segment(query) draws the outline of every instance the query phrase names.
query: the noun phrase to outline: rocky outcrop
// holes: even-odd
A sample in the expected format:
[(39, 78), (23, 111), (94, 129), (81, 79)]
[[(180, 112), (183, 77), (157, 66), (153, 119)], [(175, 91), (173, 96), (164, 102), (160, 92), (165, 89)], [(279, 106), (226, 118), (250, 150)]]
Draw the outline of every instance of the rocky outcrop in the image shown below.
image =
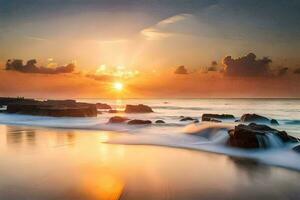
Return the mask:
[(97, 110), (98, 109), (111, 109), (113, 108), (109, 105), (105, 103), (96, 103)]
[(143, 120), (136, 119), (128, 121), (128, 124), (131, 125), (144, 125), (153, 123), (149, 120)]
[(11, 99), (7, 102), (7, 106), (6, 113), (24, 114), (31, 115), (47, 116), (56, 117), (93, 117), (97, 116), (97, 110), (95, 105), (93, 104), (76, 102), (75, 100), (51, 100), (41, 101), (30, 99), (18, 98), (13, 100)]
[(158, 124), (164, 124), (166, 122), (162, 120), (156, 120), (155, 123)]
[(95, 105), (91, 104), (77, 104), (73, 106), (51, 105), (43, 102), (39, 103), (14, 103), (8, 104), (6, 112), (9, 113), (21, 114), (34, 115), (42, 116), (61, 117), (93, 117), (97, 116), (97, 110)]
[(22, 97), (17, 97), (15, 98), (11, 97), (0, 97), (0, 105), (3, 106), (5, 105), (6, 106), (11, 103), (33, 103), (37, 101), (33, 99), (26, 99)]
[(150, 113), (154, 111), (151, 109), (152, 108), (146, 105), (140, 104), (138, 105), (126, 105), (125, 112), (126, 113)]
[(219, 120), (233, 120), (235, 119), (234, 115), (228, 114), (203, 114), (202, 117), (202, 121), (220, 122), (222, 122)]
[(274, 119), (269, 119), (266, 117), (260, 115), (254, 114), (248, 114), (250, 113), (242, 115), (241, 119), (239, 120), (242, 122), (257, 122), (270, 124), (275, 125), (279, 125), (278, 121)]
[(112, 109), (107, 112), (109, 113), (118, 113), (118, 110), (114, 110)]
[(277, 141), (282, 144), (292, 142), (296, 142), (300, 141), (296, 138), (287, 134), (285, 131), (279, 131), (268, 126), (252, 123), (248, 125), (240, 124), (233, 129), (228, 132), (230, 137), (228, 141), (228, 145), (234, 147), (249, 149), (262, 148), (269, 148), (273, 146), (274, 145), (278, 145), (278, 143), (274, 144), (274, 141)]
[(109, 123), (122, 123), (129, 120), (129, 119), (124, 117), (118, 116), (113, 116), (115, 117), (111, 117), (109, 120)]

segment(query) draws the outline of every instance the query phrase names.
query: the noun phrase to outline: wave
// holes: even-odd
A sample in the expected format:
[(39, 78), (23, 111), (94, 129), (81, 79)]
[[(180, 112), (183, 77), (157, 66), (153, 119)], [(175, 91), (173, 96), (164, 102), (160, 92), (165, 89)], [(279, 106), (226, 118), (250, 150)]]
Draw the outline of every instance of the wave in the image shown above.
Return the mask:
[[(237, 157), (253, 159), (261, 163), (288, 168), (300, 171), (300, 154), (292, 150), (293, 146), (289, 144), (287, 145), (284, 144), (272, 135), (267, 135), (270, 148), (262, 150), (247, 150), (230, 147), (226, 145), (229, 137), (228, 130), (233, 128), (235, 124), (233, 123), (211, 123), (209, 122), (197, 124), (188, 124), (190, 125), (173, 123), (161, 124), (154, 124), (150, 126), (130, 126), (126, 124), (108, 124), (107, 119), (102, 116), (91, 118), (65, 118), (45, 117), (24, 115), (12, 114), (0, 114), (0, 123), (5, 124), (14, 125), (37, 126), (55, 128), (81, 129), (113, 131), (126, 133), (130, 134), (118, 134), (118, 137), (113, 137), (107, 142), (112, 144), (145, 145), (152, 145), (179, 148), (183, 148), (201, 151), (205, 151)], [(293, 120), (298, 123), (298, 120)]]
[(300, 120), (288, 120), (290, 121), (286, 121), (285, 124), (288, 125), (300, 125)]
[(212, 110), (211, 108), (207, 108), (193, 107), (189, 107), (173, 106), (152, 106), (153, 109), (161, 109), (176, 110)]

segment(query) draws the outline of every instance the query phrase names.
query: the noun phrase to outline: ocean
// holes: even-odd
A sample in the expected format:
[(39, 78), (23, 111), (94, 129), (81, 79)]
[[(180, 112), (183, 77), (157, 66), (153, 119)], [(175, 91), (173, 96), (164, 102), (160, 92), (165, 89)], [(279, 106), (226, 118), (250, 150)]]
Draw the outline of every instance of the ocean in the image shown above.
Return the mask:
[[(95, 102), (107, 103), (115, 109), (123, 110), (126, 104), (145, 104), (154, 109), (153, 113), (141, 114), (111, 113), (103, 112), (96, 117), (88, 118), (65, 118), (45, 117), (0, 113), (0, 199), (183, 199), (250, 199), (257, 198), (288, 199), (297, 199), (300, 195), (299, 189), (300, 183), (300, 154), (292, 150), (295, 144), (283, 145), (270, 136), (271, 148), (260, 150), (246, 150), (228, 147), (225, 143), (228, 138), (227, 131), (240, 123), (233, 120), (226, 120), (221, 123), (207, 122), (201, 122), (201, 117), (203, 113), (228, 114), (233, 114), (237, 120), (245, 113), (254, 113), (276, 119), (280, 124), (272, 127), (280, 130), (284, 130), (290, 135), (300, 138), (300, 99), (126, 99), (120, 100), (98, 99), (77, 99), (82, 102)], [(140, 125), (112, 124), (107, 123), (109, 118), (116, 115), (125, 116), (130, 119), (165, 120), (165, 124)], [(188, 121), (180, 121), (182, 116), (199, 119), (199, 123)]]

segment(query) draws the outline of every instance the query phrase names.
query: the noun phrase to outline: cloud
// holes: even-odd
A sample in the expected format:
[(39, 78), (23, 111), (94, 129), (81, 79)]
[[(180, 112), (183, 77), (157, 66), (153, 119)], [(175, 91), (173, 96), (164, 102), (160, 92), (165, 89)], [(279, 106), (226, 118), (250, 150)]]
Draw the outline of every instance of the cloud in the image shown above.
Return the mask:
[(31, 36), (25, 36), (26, 39), (32, 40), (45, 42), (50, 41), (48, 39), (39, 37)]
[(188, 74), (187, 69), (186, 70), (185, 66), (179, 66), (175, 71), (174, 73), (177, 74)]
[(37, 62), (35, 59), (28, 60), (26, 64), (27, 65), (23, 65), (23, 61), (20, 59), (14, 59), (12, 60), (8, 60), (6, 64), (6, 70), (10, 70), (17, 71), (25, 73), (30, 73), (49, 74), (53, 74), (70, 73), (74, 71), (75, 67), (74, 63), (73, 65), (72, 63), (65, 66), (60, 66), (55, 68), (39, 67), (36, 66)]
[(228, 56), (223, 59), (223, 63), (225, 66), (224, 71), (225, 75), (230, 76), (242, 76), (246, 77), (257, 76), (266, 76), (270, 75), (270, 69), (269, 64), (273, 61), (267, 57), (263, 57), (262, 59), (256, 59), (256, 55), (253, 53), (249, 53), (248, 55), (235, 59), (230, 56)]
[(300, 74), (300, 66), (298, 69), (297, 67), (294, 71), (295, 74)]
[(278, 71), (277, 76), (283, 76), (287, 74), (288, 72), (288, 68), (286, 67), (282, 67), (284, 68), (280, 68)]
[(89, 78), (93, 79), (97, 81), (109, 82), (114, 80), (115, 77), (114, 77), (110, 75), (101, 75), (91, 74), (87, 74), (86, 77)]
[(218, 70), (218, 65), (217, 61), (212, 61), (211, 64), (211, 66), (207, 68), (207, 71), (218, 71), (219, 69)]
[(165, 19), (157, 23), (157, 26), (161, 26), (159, 27), (165, 26), (171, 24), (177, 23), (177, 22), (185, 20), (193, 15), (189, 14), (182, 13), (184, 14), (179, 14)]
[(160, 21), (153, 26), (142, 30), (141, 33), (147, 40), (159, 40), (164, 39), (177, 34), (176, 30), (177, 30), (176, 26), (181, 22), (188, 20), (188, 19), (193, 17), (193, 15), (184, 13), (176, 15), (165, 19), (161, 21)]

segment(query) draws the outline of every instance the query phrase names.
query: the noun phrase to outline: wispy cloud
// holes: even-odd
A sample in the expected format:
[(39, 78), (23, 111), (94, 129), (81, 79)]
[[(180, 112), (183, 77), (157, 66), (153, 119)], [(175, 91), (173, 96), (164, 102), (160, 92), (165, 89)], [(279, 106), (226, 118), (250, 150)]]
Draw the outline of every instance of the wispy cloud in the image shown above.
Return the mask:
[(176, 23), (187, 19), (188, 18), (192, 17), (192, 15), (191, 14), (187, 14), (183, 13), (185, 14), (179, 14), (165, 19), (157, 23), (157, 26), (165, 26), (167, 25)]
[(176, 32), (169, 29), (171, 25), (172, 26), (176, 26), (176, 24), (177, 24), (188, 19), (192, 17), (194, 15), (183, 13), (181, 14), (175, 15), (171, 17), (165, 19), (161, 21), (160, 21), (153, 26), (147, 28), (142, 30), (141, 31), (140, 33), (148, 40), (159, 40), (167, 38), (176, 34)]
[(25, 38), (30, 40), (41, 41), (46, 42), (51, 40), (48, 39), (39, 37), (31, 36), (24, 36)]

